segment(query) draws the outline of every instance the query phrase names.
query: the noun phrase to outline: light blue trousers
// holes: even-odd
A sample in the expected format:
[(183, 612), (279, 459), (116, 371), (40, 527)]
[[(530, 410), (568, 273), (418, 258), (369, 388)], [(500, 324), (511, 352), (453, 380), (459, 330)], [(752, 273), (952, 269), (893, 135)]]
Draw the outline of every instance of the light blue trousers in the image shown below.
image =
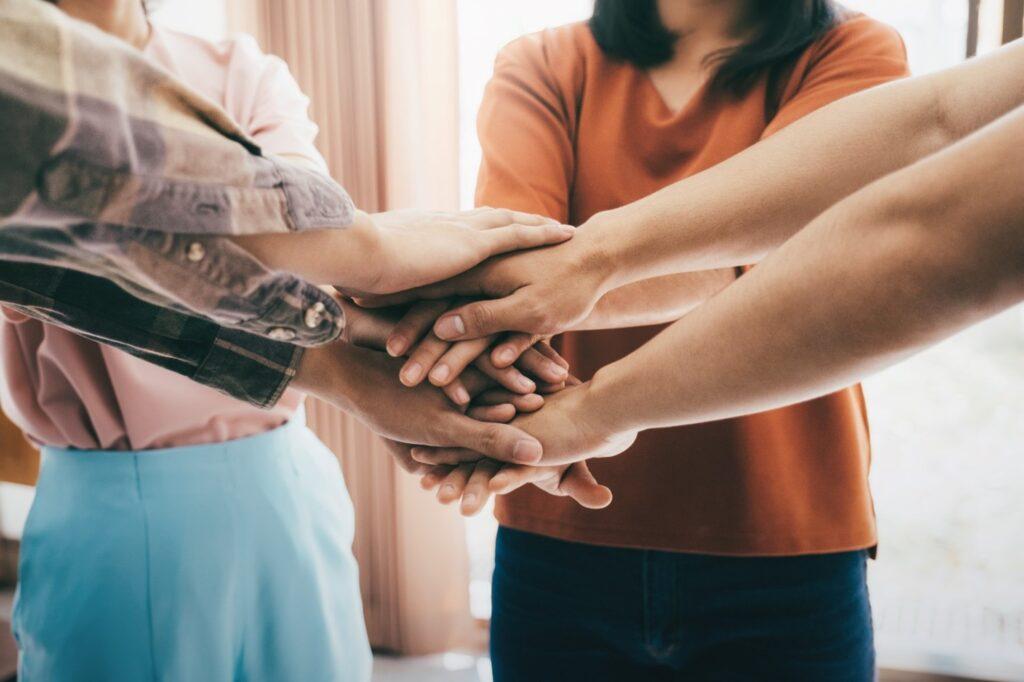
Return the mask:
[(372, 663), (360, 601), (357, 566), (352, 555), (353, 512), (337, 460), (304, 425), (300, 415), (289, 424), (266, 434), (218, 444), (139, 452), (44, 450), (40, 479), (21, 545), (21, 571), (13, 625), (20, 651), (19, 678), (22, 682), (100, 681), (109, 682), (158, 680), (195, 682), (249, 680), (275, 682), (368, 681)]

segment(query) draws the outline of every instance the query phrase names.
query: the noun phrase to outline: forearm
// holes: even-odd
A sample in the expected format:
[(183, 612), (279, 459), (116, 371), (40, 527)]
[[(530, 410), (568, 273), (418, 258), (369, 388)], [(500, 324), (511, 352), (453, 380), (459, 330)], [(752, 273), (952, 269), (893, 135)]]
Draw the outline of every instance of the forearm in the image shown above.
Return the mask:
[(608, 252), (606, 260), (617, 265), (610, 287), (670, 273), (735, 266), (757, 262), (824, 209), (872, 181), (929, 155), (1001, 116), (1024, 101), (1024, 41), (1018, 41), (998, 51), (943, 72), (889, 84), (841, 100), (794, 123), (746, 151), (706, 171), (624, 207), (596, 216), (580, 234), (592, 239), (591, 244)]
[(621, 431), (719, 419), (790, 404), (835, 390), (1023, 299), (1024, 288), (1024, 108), (948, 150), (870, 186), (834, 207), (731, 287), (630, 356), (602, 370), (593, 382), (594, 406)]
[(576, 327), (576, 331), (657, 325), (675, 321), (735, 281), (735, 269), (724, 269), (664, 276), (633, 283), (608, 292), (598, 302), (589, 316)]
[(358, 210), (351, 226), (340, 229), (309, 231), (298, 233), (245, 235), (232, 237), (232, 241), (243, 247), (271, 269), (287, 271), (314, 282), (367, 291), (380, 275), (380, 235), (370, 215)]

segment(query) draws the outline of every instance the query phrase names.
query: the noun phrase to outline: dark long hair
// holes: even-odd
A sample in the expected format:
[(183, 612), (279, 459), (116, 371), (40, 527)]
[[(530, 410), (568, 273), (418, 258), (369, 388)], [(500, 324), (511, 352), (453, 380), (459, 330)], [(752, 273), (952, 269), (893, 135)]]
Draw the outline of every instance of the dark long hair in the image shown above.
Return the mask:
[[(711, 83), (712, 89), (740, 96), (748, 92), (761, 76), (791, 62), (806, 47), (829, 31), (841, 20), (841, 8), (831, 0), (751, 0), (754, 30), (751, 39), (742, 45), (717, 52), (708, 58), (717, 67)], [(660, 18), (656, 0), (596, 0), (589, 26), (596, 41), (606, 55), (629, 62), (640, 68), (649, 68), (668, 62), (673, 56), (677, 35), (665, 27)]]

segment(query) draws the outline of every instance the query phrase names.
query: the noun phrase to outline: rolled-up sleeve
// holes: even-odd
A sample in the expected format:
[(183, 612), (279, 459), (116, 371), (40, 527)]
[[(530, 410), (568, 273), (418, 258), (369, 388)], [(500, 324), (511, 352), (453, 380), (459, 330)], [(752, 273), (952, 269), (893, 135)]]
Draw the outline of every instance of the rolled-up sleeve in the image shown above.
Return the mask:
[(279, 342), (215, 324), (201, 318), (141, 300), (110, 281), (77, 271), (35, 264), (0, 261), (0, 297), (7, 310), (63, 327), (93, 340), (107, 344), (259, 407), (273, 406), (294, 375), (305, 349), (290, 343)]
[(356, 211), (347, 193), (326, 175), (267, 155), (219, 108), (123, 43), (41, 2), (0, 0), (0, 119), (5, 121), (0, 140), (6, 151), (0, 160), (0, 259), (82, 272), (106, 279), (145, 302), (196, 315), (240, 331), (301, 345), (314, 345), (336, 339), (345, 322), (339, 306), (315, 285), (285, 273), (271, 271), (224, 236), (347, 227)]

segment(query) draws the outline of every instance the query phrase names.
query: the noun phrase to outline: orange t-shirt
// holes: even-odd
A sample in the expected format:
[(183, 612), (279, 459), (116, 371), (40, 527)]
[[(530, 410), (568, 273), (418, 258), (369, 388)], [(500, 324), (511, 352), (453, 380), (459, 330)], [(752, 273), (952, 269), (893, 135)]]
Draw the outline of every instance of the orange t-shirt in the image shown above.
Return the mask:
[[(702, 90), (680, 112), (670, 111), (644, 71), (604, 56), (585, 24), (574, 24), (528, 36), (511, 43), (500, 54), (479, 115), (478, 128), (483, 150), (476, 203), (544, 214), (578, 226), (598, 211), (621, 206), (716, 164), (814, 110), (847, 95), (908, 74), (903, 41), (892, 28), (862, 15), (852, 15), (804, 51), (775, 87), (774, 103), (769, 104), (767, 77), (741, 99)], [(868, 483), (870, 452), (865, 407), (860, 387), (852, 387), (819, 399), (746, 417), (642, 433), (633, 448), (615, 458), (590, 462), (596, 478), (613, 489), (616, 498), (609, 508), (593, 512), (530, 487), (499, 500), (496, 513), (502, 525), (567, 540), (605, 545), (733, 555), (790, 555), (866, 548), (876, 545), (875, 519)], [(566, 334), (561, 341), (563, 352), (581, 379), (636, 349), (664, 328), (660, 326)]]

